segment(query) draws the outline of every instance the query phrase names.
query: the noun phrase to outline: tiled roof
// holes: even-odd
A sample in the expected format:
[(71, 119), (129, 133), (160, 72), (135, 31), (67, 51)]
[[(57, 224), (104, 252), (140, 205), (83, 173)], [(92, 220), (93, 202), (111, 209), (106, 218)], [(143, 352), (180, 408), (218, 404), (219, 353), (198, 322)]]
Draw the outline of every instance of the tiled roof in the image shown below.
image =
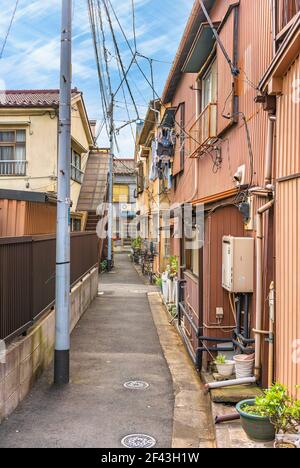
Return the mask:
[[(20, 108), (18, 107), (25, 108), (29, 107), (32, 108), (39, 108), (50, 107), (57, 108), (59, 105), (59, 90), (55, 90), (12, 90), (0, 91), (0, 107), (5, 108)], [(73, 96), (81, 93), (75, 88), (72, 92)]]
[(135, 173), (136, 169), (136, 163), (134, 159), (115, 159), (114, 162), (114, 173), (118, 175), (132, 175)]

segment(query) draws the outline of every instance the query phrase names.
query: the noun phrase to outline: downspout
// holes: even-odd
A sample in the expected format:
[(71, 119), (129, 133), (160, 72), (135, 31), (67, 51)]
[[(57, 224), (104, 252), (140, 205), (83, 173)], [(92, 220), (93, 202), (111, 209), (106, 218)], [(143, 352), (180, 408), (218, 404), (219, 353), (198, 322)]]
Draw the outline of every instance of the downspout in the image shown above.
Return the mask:
[(273, 206), (276, 200), (273, 199), (257, 210), (257, 224), (256, 247), (256, 326), (254, 331), (255, 335), (255, 376), (258, 381), (261, 377), (261, 355), (262, 335), (261, 331), (263, 327), (263, 309), (262, 305), (263, 297), (263, 214), (270, 210)]
[(269, 113), (268, 118), (268, 126), (267, 145), (266, 150), (265, 171), (265, 186), (268, 187), (272, 182), (272, 175), (273, 157), (274, 137), (275, 129), (276, 117), (273, 113)]
[[(275, 201), (274, 198), (263, 206), (257, 210), (257, 224), (256, 247), (256, 324), (254, 332), (255, 336), (255, 376), (259, 381), (261, 377), (261, 373), (262, 335), (261, 331), (263, 328), (263, 305), (262, 307), (263, 299), (263, 240), (264, 236), (263, 227), (263, 217), (264, 213), (269, 212), (274, 205)], [(270, 187), (272, 183), (273, 153), (274, 151), (274, 138), (276, 117), (273, 113), (269, 113), (268, 118), (268, 131), (265, 164), (265, 187)]]

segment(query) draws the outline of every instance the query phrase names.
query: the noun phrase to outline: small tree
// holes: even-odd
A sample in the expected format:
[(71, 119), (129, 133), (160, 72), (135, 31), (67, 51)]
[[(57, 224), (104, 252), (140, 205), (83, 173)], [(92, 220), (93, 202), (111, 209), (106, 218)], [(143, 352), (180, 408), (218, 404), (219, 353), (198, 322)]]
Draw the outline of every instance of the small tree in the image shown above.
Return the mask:
[(278, 383), (276, 383), (269, 389), (265, 391), (264, 396), (256, 398), (255, 408), (256, 406), (258, 412), (262, 413), (269, 417), (275, 428), (277, 434), (297, 434), (300, 429), (300, 401), (296, 400), (289, 396), (288, 392), (286, 387)]

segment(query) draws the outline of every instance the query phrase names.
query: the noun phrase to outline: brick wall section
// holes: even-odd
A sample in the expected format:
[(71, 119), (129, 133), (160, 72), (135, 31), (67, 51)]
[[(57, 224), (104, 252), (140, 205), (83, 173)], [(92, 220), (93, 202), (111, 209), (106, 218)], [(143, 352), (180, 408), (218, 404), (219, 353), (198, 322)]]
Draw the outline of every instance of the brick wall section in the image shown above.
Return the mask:
[[(10, 345), (7, 351), (5, 364), (0, 364), (0, 423), (12, 413), (26, 396), (43, 371), (50, 365), (53, 359), (55, 336), (55, 312), (53, 309), (29, 331), (26, 337), (20, 337)], [(97, 294), (98, 288), (98, 271), (95, 269), (83, 278), (71, 291), (71, 306), (70, 321), (72, 331)]]

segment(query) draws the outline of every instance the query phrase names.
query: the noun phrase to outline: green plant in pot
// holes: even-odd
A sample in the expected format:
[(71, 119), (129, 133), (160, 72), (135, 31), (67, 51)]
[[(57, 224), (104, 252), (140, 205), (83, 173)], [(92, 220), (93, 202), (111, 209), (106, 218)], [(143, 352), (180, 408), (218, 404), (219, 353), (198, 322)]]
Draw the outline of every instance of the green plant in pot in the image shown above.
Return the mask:
[(214, 362), (217, 368), (218, 374), (224, 378), (228, 378), (232, 376), (234, 372), (234, 365), (235, 365), (234, 361), (227, 360), (225, 355), (218, 355)]
[(242, 426), (250, 439), (263, 442), (273, 441), (276, 435), (276, 448), (298, 448), (294, 442), (289, 441), (292, 434), (295, 441), (299, 432), (300, 420), (300, 402), (292, 399), (288, 394), (286, 387), (280, 384), (276, 383), (269, 389), (265, 391), (262, 397), (259, 397), (254, 400), (248, 400), (240, 402), (237, 406), (237, 410), (241, 417)]
[(162, 277), (160, 276), (158, 277), (157, 277), (155, 282), (156, 286), (160, 288), (161, 290), (162, 288)]

